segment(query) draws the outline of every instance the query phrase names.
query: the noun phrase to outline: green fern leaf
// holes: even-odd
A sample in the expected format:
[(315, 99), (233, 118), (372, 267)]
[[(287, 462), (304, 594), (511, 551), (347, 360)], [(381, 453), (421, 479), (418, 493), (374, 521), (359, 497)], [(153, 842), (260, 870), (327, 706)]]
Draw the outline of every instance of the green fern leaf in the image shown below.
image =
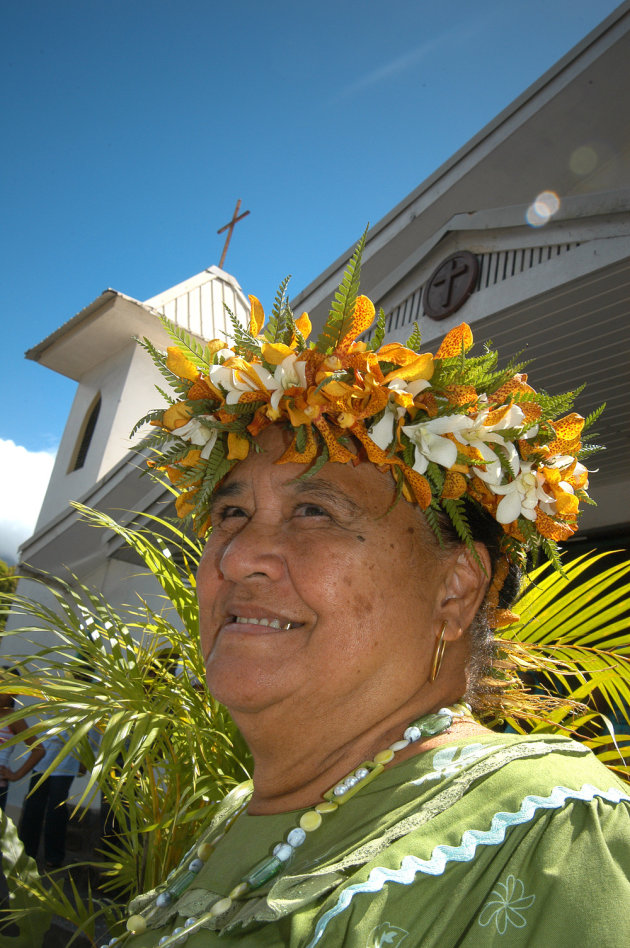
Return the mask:
[(361, 260), (367, 233), (367, 229), (359, 241), (344, 274), (342, 282), (335, 294), (327, 321), (316, 342), (316, 349), (322, 353), (334, 351), (351, 330), (355, 306), (359, 291)]
[(288, 302), (286, 290), (291, 276), (287, 276), (281, 283), (276, 294), (271, 314), (264, 328), (264, 336), (267, 341), (271, 343), (282, 343), (289, 344), (290, 338), (287, 342), (287, 335), (292, 335), (293, 331), (293, 317)]
[(327, 446), (320, 437), (318, 432), (315, 436), (320, 443), (320, 451), (318, 456), (312, 465), (301, 475), (301, 479), (305, 479), (310, 477), (319, 472), (329, 460), (329, 454)]
[(232, 326), (232, 337), (234, 341), (237, 352), (244, 358), (251, 360), (252, 355), (260, 356), (261, 344), (248, 330), (244, 328), (225, 302), (224, 307)]
[(601, 406), (587, 416), (584, 422), (583, 429), (582, 428), (583, 434), (591, 428), (592, 426), (598, 419), (606, 408), (606, 403), (603, 403)]
[(420, 352), (421, 340), (421, 334), (419, 326), (416, 320), (414, 323), (414, 327), (412, 333), (407, 340), (406, 347), (418, 353)]
[(367, 351), (376, 351), (381, 345), (385, 336), (386, 318), (385, 311), (381, 308), (379, 308), (375, 328), (372, 337), (367, 345)]

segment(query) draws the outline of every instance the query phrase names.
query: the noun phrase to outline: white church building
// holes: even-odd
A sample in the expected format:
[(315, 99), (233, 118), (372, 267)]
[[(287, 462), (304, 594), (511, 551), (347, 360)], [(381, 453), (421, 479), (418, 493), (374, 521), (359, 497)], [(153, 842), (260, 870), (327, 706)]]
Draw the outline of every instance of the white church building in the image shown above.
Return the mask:
[[(580, 535), (593, 546), (628, 545), (630, 523), (630, 3), (625, 3), (370, 230), (363, 259), (362, 291), (387, 312), (387, 341), (406, 340), (417, 320), (428, 351), (453, 326), (468, 321), (478, 342), (490, 339), (503, 355), (514, 353), (534, 362), (531, 373), (535, 387), (558, 393), (588, 383), (576, 406), (584, 416), (605, 400), (608, 406), (596, 429), (607, 450), (593, 460), (599, 470), (591, 491), (599, 506), (585, 509)], [(150, 478), (139, 476), (144, 459), (130, 449), (129, 433), (136, 419), (156, 404), (156, 371), (132, 337), (147, 335), (159, 347), (167, 341), (155, 313), (162, 313), (201, 338), (218, 337), (227, 329), (224, 304), (245, 321), (250, 305), (236, 279), (222, 269), (211, 268), (143, 302), (109, 289), (26, 354), (29, 359), (76, 381), (78, 387), (34, 534), (21, 548), (20, 574), (27, 576), (69, 569), (83, 582), (98, 588), (115, 608), (132, 601), (138, 593), (148, 600), (159, 592), (153, 578), (140, 576), (120, 538), (83, 523), (69, 503), (74, 499), (128, 521), (142, 522), (143, 514), (169, 510), (170, 496)], [(350, 253), (350, 247), (293, 300), (296, 312), (308, 311), (316, 329), (322, 324)], [(41, 586), (25, 578), (20, 593), (41, 595)], [(15, 638), (0, 643), (0, 660), (16, 648)]]

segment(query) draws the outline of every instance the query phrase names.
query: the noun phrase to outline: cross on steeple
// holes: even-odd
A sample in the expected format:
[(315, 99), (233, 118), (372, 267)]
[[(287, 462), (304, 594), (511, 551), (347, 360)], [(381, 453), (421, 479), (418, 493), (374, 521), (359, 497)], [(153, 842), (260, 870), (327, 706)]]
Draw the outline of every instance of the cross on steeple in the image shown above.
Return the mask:
[(232, 219), (229, 223), (220, 228), (216, 234), (220, 234), (226, 230), (228, 230), (228, 232), (218, 268), (223, 269), (225, 259), (235, 224), (251, 213), (248, 210), (239, 215), (239, 212), (241, 204), (241, 199), (238, 198)]

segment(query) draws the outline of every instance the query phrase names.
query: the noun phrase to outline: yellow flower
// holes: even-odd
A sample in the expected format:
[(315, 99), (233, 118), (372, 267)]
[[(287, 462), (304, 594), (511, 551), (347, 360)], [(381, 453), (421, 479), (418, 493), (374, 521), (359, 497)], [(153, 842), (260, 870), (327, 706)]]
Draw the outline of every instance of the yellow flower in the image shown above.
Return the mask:
[(261, 302), (254, 296), (249, 294), (250, 305), (251, 303), (250, 320), (250, 324), (249, 328), (250, 332), (253, 336), (257, 337), (263, 328), (265, 320), (264, 312)]
[(236, 432), (229, 432), (227, 437), (228, 447), (228, 452), (227, 456), (229, 460), (243, 460), (247, 458), (249, 451), (249, 440)]
[(180, 494), (176, 499), (175, 504), (177, 513), (180, 518), (183, 518), (190, 514), (194, 510), (195, 502), (195, 497), (197, 489)]
[(166, 366), (173, 374), (182, 379), (193, 381), (197, 379), (199, 372), (195, 365), (190, 361), (178, 347), (167, 347), (167, 355)]
[(304, 339), (306, 341), (310, 335), (312, 328), (311, 322), (308, 315), (305, 311), (296, 321), (296, 327)]
[(267, 342), (262, 345), (261, 351), (263, 359), (268, 363), (274, 365), (279, 365), (288, 356), (292, 353), (292, 349), (293, 348), (281, 343), (271, 343)]
[[(398, 369), (392, 371), (385, 376), (385, 382), (388, 383), (396, 379), (401, 379), (406, 381), (429, 380), (432, 378), (434, 371), (434, 363), (433, 356), (429, 353), (425, 353), (416, 356), (405, 364), (400, 365)], [(389, 359), (386, 361), (397, 361), (394, 359)]]
[(225, 341), (218, 339), (214, 339), (209, 341), (206, 345), (204, 352), (204, 357), (206, 353), (207, 353), (211, 359), (217, 352), (225, 349), (229, 351), (226, 345)]
[(350, 428), (357, 420), (356, 416), (348, 412), (341, 412), (335, 419), (339, 427), (344, 428)]
[(173, 431), (182, 426), (188, 423), (193, 410), (186, 404), (180, 401), (166, 409), (162, 417), (162, 426), (168, 430)]

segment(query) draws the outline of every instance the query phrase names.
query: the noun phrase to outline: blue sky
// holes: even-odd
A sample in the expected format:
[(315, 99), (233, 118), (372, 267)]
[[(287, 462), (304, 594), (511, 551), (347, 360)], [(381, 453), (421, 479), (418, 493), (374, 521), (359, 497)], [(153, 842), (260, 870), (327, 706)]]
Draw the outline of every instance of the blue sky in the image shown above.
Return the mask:
[(251, 213), (236, 229), (225, 267), (268, 305), (280, 280), (289, 272), (295, 294), (356, 239), (369, 220), (373, 224), (611, 12), (618, 3), (601, 0), (339, 0), (306, 3), (271, 0), (17, 0), (3, 5), (1, 193), (3, 228), (0, 276), (4, 294), (2, 400), (6, 407), (0, 427), (0, 447), (11, 442), (31, 454), (56, 450), (76, 385), (23, 358), (24, 353), (109, 287), (143, 300), (220, 260), (223, 240), (215, 231), (230, 218), (237, 197)]

